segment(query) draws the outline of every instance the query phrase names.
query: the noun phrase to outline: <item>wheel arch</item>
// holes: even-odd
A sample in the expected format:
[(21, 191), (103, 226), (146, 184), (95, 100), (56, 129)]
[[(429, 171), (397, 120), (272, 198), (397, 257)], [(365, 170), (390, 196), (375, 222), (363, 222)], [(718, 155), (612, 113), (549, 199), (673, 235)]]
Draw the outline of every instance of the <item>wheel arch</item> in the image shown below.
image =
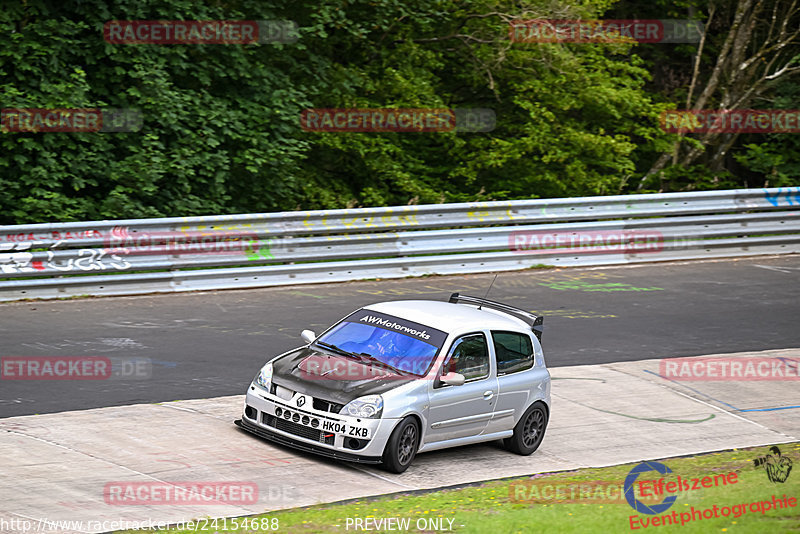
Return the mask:
[(418, 426), (420, 435), (420, 442), (422, 442), (422, 438), (425, 430), (422, 419), (421, 415), (415, 412), (408, 412), (399, 418), (397, 422), (393, 427), (392, 430), (398, 426), (401, 422), (407, 418), (413, 418), (416, 422)]
[(419, 439), (418, 448), (421, 447), (424, 441), (425, 431), (425, 427), (423, 423), (423, 417), (416, 412), (408, 412), (397, 418), (396, 422), (391, 428), (389, 435), (406, 419), (410, 417), (416, 421), (418, 427), (419, 433)]
[(518, 412), (519, 416), (515, 418), (514, 423), (515, 425), (521, 420), (523, 416), (531, 407), (537, 403), (540, 403), (544, 406), (547, 418), (548, 424), (551, 411), (550, 403), (548, 399), (540, 396), (534, 396), (529, 399), (530, 401), (524, 408)]

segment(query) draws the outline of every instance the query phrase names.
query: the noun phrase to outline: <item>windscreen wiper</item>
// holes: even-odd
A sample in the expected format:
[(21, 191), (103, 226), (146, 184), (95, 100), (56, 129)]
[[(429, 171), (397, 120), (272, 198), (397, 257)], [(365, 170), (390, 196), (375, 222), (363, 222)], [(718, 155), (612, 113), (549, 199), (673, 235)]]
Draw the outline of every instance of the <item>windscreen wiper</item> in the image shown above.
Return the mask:
[(362, 357), (358, 354), (347, 351), (338, 347), (338, 346), (320, 341), (316, 341), (315, 344), (319, 345), (332, 351), (338, 354), (346, 356), (358, 360), (362, 360)]

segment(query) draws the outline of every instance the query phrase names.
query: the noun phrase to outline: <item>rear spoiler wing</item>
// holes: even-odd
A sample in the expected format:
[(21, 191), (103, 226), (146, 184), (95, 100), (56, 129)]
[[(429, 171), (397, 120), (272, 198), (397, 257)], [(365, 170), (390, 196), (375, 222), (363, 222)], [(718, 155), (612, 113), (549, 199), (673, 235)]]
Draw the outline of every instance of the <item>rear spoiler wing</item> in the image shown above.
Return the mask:
[(460, 302), (491, 308), (506, 313), (522, 320), (529, 325), (540, 343), (543, 331), (543, 316), (537, 315), (515, 307), (482, 298), (452, 293), (448, 302), (456, 304)]

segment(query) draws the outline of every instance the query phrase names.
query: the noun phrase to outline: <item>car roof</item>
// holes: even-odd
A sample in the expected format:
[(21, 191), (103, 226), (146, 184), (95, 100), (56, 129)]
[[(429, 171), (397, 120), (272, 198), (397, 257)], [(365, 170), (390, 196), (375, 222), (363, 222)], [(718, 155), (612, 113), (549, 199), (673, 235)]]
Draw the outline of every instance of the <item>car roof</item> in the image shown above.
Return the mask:
[(496, 310), (485, 307), (481, 309), (474, 305), (449, 303), (449, 302), (426, 300), (403, 300), (377, 303), (366, 306), (364, 308), (422, 324), (449, 333), (458, 333), (480, 329), (510, 329), (530, 331), (530, 326), (520, 319)]

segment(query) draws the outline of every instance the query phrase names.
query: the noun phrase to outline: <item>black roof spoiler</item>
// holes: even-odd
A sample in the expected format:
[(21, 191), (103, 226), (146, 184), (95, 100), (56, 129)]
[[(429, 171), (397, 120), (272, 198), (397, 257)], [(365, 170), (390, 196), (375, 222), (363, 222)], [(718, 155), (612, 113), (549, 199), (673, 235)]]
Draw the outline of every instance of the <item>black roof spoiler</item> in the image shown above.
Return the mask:
[(543, 317), (512, 306), (478, 297), (463, 295), (456, 293), (452, 293), (448, 302), (456, 304), (460, 302), (491, 308), (509, 314), (522, 320), (529, 325), (539, 341), (541, 342), (543, 327)]

